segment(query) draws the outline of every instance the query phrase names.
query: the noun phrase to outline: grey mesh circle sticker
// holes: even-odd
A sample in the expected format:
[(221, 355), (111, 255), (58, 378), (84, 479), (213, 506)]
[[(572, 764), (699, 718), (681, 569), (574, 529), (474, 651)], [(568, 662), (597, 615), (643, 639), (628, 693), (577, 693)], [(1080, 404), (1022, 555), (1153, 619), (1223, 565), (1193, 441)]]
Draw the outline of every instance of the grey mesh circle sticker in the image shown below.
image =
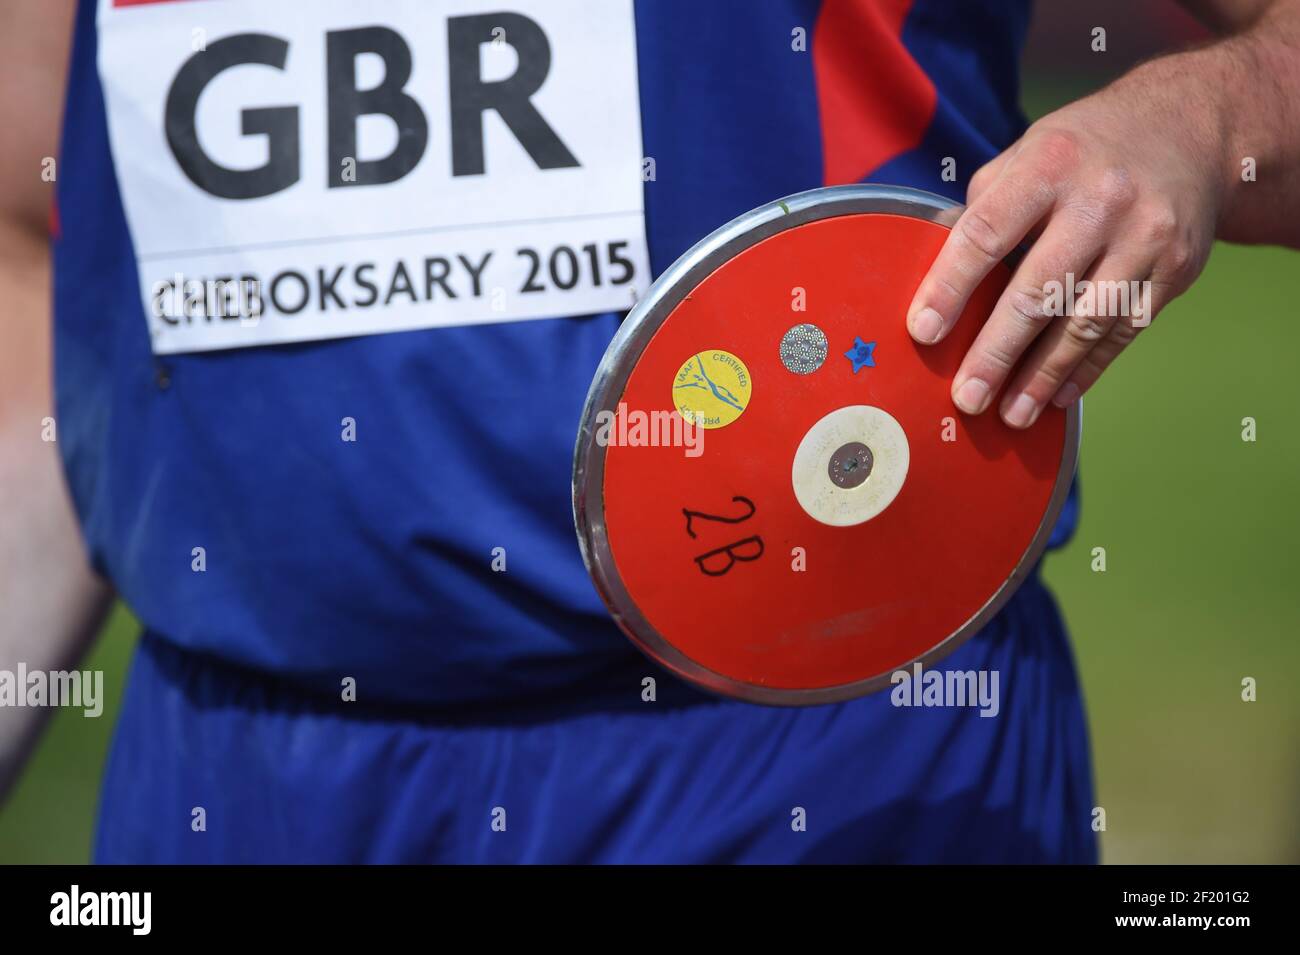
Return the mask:
[(783, 365), (791, 372), (800, 375), (810, 374), (820, 368), (828, 355), (828, 341), (823, 331), (814, 324), (805, 323), (793, 326), (783, 335), (780, 345), (780, 357)]

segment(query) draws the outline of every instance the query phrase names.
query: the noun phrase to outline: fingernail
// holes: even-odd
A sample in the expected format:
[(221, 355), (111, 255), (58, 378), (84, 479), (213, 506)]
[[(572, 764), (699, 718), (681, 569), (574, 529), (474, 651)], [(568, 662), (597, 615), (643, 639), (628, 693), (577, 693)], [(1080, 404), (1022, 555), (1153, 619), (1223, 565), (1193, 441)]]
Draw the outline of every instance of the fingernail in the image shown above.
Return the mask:
[(1079, 397), (1080, 391), (1077, 385), (1073, 382), (1069, 382), (1062, 387), (1053, 399), (1053, 404), (1060, 408), (1064, 408), (1075, 402)]
[(932, 308), (924, 307), (913, 315), (910, 322), (910, 329), (913, 336), (917, 341), (927, 344), (935, 343), (941, 334), (943, 325), (942, 317)]
[(954, 401), (961, 410), (969, 414), (979, 414), (986, 408), (990, 398), (990, 390), (988, 384), (977, 378), (971, 378), (962, 384), (954, 396)]
[(1040, 410), (1038, 403), (1027, 394), (1020, 394), (1004, 411), (1004, 420), (1014, 428), (1028, 428), (1036, 419)]

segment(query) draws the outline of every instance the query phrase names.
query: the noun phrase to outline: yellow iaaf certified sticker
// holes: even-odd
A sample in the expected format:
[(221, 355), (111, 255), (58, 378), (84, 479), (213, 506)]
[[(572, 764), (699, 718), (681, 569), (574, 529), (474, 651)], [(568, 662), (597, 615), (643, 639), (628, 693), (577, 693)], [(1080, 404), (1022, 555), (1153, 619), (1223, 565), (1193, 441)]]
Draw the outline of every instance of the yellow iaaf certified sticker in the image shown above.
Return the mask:
[(684, 420), (707, 429), (721, 428), (736, 421), (748, 406), (752, 391), (752, 382), (747, 367), (737, 356), (722, 350), (707, 350), (695, 354), (682, 364), (674, 380), (673, 387), (674, 406)]

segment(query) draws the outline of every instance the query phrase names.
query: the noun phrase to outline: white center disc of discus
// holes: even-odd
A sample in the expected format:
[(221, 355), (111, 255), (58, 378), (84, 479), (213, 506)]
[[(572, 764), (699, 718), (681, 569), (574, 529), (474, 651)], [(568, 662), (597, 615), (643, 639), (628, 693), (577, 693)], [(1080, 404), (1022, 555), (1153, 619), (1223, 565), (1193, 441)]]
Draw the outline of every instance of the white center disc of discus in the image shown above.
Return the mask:
[(902, 489), (908, 471), (910, 455), (906, 434), (897, 420), (884, 410), (871, 406), (855, 405), (841, 408), (823, 417), (808, 430), (795, 453), (792, 469), (792, 482), (796, 499), (807, 514), (821, 523), (832, 526), (852, 526), (864, 523), (884, 511)]

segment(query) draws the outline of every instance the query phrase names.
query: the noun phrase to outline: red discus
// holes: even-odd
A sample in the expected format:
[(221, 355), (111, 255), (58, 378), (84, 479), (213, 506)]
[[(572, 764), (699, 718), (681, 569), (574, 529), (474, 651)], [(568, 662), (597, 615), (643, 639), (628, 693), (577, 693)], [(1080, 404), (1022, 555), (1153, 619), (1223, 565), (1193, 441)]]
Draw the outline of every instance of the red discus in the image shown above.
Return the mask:
[(677, 260), (629, 315), (602, 361), (584, 410), (575, 458), (573, 506), (585, 561), (612, 615), (642, 651), (681, 676), (721, 694), (764, 703), (808, 704), (847, 699), (888, 685), (895, 670), (938, 661), (990, 619), (1034, 566), (1064, 502), (1077, 458), (1080, 407), (1046, 410), (1030, 430), (1014, 431), (993, 413), (965, 417), (950, 402), (951, 378), (1011, 275), (1002, 263), (977, 290), (953, 332), (940, 346), (916, 346), (906, 332), (905, 311), (961, 207), (935, 195), (897, 187), (849, 186), (812, 190), (755, 210), (719, 229)]

